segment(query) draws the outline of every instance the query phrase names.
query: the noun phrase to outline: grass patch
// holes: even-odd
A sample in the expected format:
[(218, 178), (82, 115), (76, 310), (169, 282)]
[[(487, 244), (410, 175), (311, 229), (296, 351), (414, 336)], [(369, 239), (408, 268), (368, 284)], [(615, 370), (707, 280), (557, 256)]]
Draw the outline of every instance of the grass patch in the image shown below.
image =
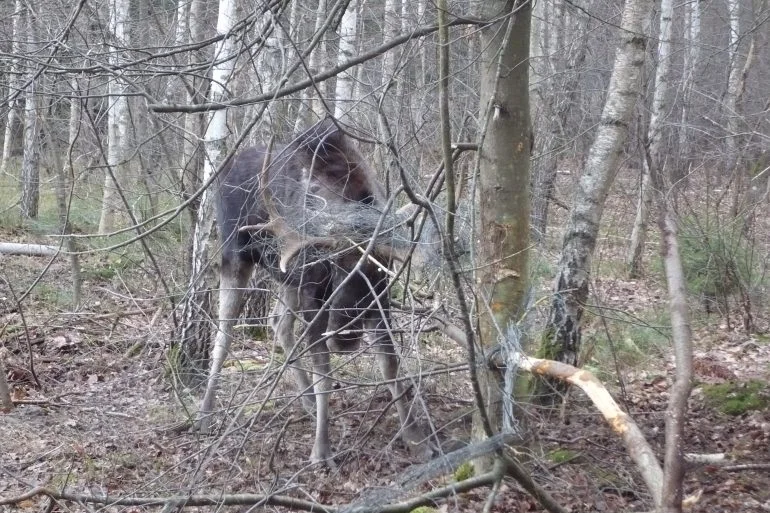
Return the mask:
[(727, 415), (736, 416), (751, 411), (764, 410), (770, 403), (770, 391), (765, 383), (753, 380), (746, 382), (730, 382), (719, 384), (705, 384), (701, 386), (707, 403), (710, 406)]
[(606, 369), (614, 369), (616, 364), (628, 367), (635, 367), (664, 354), (667, 350), (669, 342), (670, 323), (667, 312), (662, 309), (652, 309), (639, 319), (629, 319), (625, 322), (615, 321), (607, 324), (606, 330), (603, 323), (594, 323), (591, 331), (585, 330), (584, 335), (584, 351), (581, 361), (585, 362), (585, 367), (602, 380), (613, 377)]
[(547, 459), (555, 464), (562, 464), (574, 460), (580, 456), (580, 453), (568, 449), (560, 448), (549, 452), (546, 456)]

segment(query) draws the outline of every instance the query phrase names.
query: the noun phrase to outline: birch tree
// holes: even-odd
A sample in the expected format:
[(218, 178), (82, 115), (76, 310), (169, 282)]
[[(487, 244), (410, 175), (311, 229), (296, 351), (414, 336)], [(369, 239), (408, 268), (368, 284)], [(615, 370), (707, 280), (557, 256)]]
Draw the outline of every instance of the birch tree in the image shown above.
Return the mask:
[[(37, 89), (42, 77), (37, 77), (33, 70), (24, 76), (26, 83), (24, 101), (24, 133), (23, 156), (21, 171), (21, 189), (20, 211), (22, 219), (35, 219), (38, 215), (40, 188), (39, 166), (40, 158), (40, 143), (39, 139), (40, 127), (39, 95)], [(33, 54), (36, 41), (34, 36), (35, 30), (34, 24), (35, 20), (34, 12), (29, 7), (26, 11), (26, 32), (27, 50), (29, 54)]]
[(24, 9), (22, 0), (15, 0), (14, 11), (12, 26), (11, 61), (9, 72), (8, 95), (9, 96), (7, 117), (5, 121), (5, 127), (2, 154), (2, 159), (0, 162), (0, 174), (4, 174), (7, 170), (8, 163), (13, 145), (13, 138), (15, 130), (20, 118), (19, 113), (19, 104), (18, 79), (19, 73), (18, 68), (21, 51), (21, 28), (23, 21)]
[(68, 132), (68, 146), (63, 164), (57, 166), (56, 181), (56, 195), (59, 214), (59, 223), (61, 232), (64, 237), (62, 245), (69, 255), (72, 278), (72, 307), (77, 308), (81, 300), (81, 277), (79, 256), (75, 250), (75, 245), (72, 238), (68, 236), (72, 233), (72, 224), (70, 220), (70, 202), (74, 179), (75, 166), (74, 165), (76, 144), (80, 134), (82, 111), (81, 91), (77, 77), (71, 77), (70, 82), (72, 94), (70, 105)]
[(121, 75), (120, 66), (122, 58), (123, 49), (127, 47), (128, 35), (127, 25), (129, 20), (129, 6), (130, 0), (111, 0), (109, 5), (110, 13), (109, 28), (113, 46), (110, 52), (110, 63), (115, 71), (109, 83), (109, 94), (110, 106), (108, 114), (108, 149), (102, 201), (101, 213), (98, 230), (100, 234), (106, 234), (114, 228), (116, 215), (119, 210), (119, 198), (117, 192), (120, 186), (119, 180), (125, 178), (128, 167), (125, 163), (125, 148), (127, 143), (128, 127), (128, 83)]
[(670, 109), (668, 101), (673, 10), (673, 0), (662, 0), (660, 7), (659, 41), (657, 54), (658, 58), (650, 121), (648, 126), (645, 156), (643, 162), (636, 216), (632, 231), (630, 245), (627, 258), (628, 273), (631, 278), (638, 278), (642, 271), (642, 260), (652, 197), (650, 186), (650, 172), (664, 173), (667, 157), (664, 145), (664, 125)]
[[(483, 2), (481, 17), (498, 21), (483, 28), (481, 34), (481, 85), (480, 96), (483, 139), (479, 149), (479, 182), (481, 237), (478, 258), (480, 297), (484, 303), (479, 320), (481, 348), (485, 354), (515, 330), (516, 323), (522, 312), (528, 288), (529, 204), (529, 166), (531, 132), (529, 108), (529, 87), (528, 66), (531, 12), (531, 2), (497, 1)], [(473, 436), (479, 438), (499, 430), (502, 424), (501, 392), (503, 387), (498, 373), (484, 370), (487, 366), (478, 366), (478, 384), (483, 404), (474, 417)]]
[[(207, 245), (211, 235), (214, 215), (210, 189), (206, 189), (202, 195), (193, 232), (193, 250), (190, 280), (183, 309), (183, 318), (180, 359), (181, 377), (190, 384), (204, 372), (208, 359), (210, 304), (210, 294), (206, 291), (203, 276), (208, 259)], [(217, 43), (214, 55), (209, 102), (225, 102), (228, 98), (227, 87), (231, 80), (235, 67), (236, 39), (231, 32), (236, 21), (235, 0), (220, 0), (217, 23), (217, 34), (223, 38)], [(210, 114), (204, 137), (205, 156), (202, 180), (204, 184), (208, 183), (227, 155), (227, 138), (229, 134), (227, 124), (227, 109), (221, 109)], [(226, 346), (214, 345), (207, 387), (199, 413), (200, 429), (206, 432), (209, 422), (209, 414), (213, 409), (219, 374), (225, 357)]]
[(681, 128), (678, 132), (678, 143), (681, 154), (690, 155), (689, 140), (689, 119), (695, 76), (700, 54), (701, 11), (700, 1), (694, 1), (684, 4), (687, 35), (686, 48), (682, 72), (683, 76), (681, 84)]
[[(536, 37), (538, 54), (532, 66), (539, 78), (532, 80), (532, 93), (539, 109), (536, 131), (535, 146), (536, 157), (533, 168), (532, 233), (534, 240), (539, 243), (544, 240), (547, 228), (549, 207), (554, 193), (560, 147), (568, 138), (565, 131), (569, 114), (578, 102), (577, 96), (581, 74), (579, 70), (585, 59), (588, 45), (583, 41), (589, 17), (572, 15), (566, 10), (562, 0), (554, 0), (550, 2), (543, 2), (541, 7), (534, 6), (542, 11), (542, 24), (547, 26), (548, 30), (539, 30), (540, 35)], [(565, 35), (571, 34), (571, 42), (567, 44)]]
[[(356, 49), (357, 19), (357, 2), (354, 0), (349, 4), (342, 17), (339, 30), (339, 48), (337, 60), (338, 66), (351, 59), (355, 55)], [(353, 69), (338, 75), (334, 97), (335, 101), (334, 117), (340, 119), (347, 113), (350, 108), (353, 99), (354, 81)]]
[[(197, 190), (201, 183), (202, 154), (200, 137), (202, 136), (203, 116), (199, 113), (189, 113), (184, 116), (185, 136), (183, 147), (182, 191), (185, 196), (189, 197)], [(189, 3), (189, 9), (178, 9), (178, 17), (187, 18), (180, 23), (187, 28), (187, 33), (178, 28), (176, 33), (179, 43), (195, 44), (203, 39), (204, 29), (204, 0), (179, 0), (180, 5)], [(186, 90), (186, 102), (191, 105), (201, 102), (207, 83), (205, 77), (194, 76), (190, 78)], [(194, 225), (197, 216), (198, 202), (194, 202), (189, 211)], [(188, 56), (188, 65), (192, 66), (197, 53), (191, 52)]]
[[(325, 117), (325, 109), (323, 99), (316, 95), (313, 88), (306, 88), (302, 93), (300, 105), (294, 128), (293, 135), (299, 135), (309, 124), (311, 112), (318, 119)], [(321, 64), (327, 53), (325, 38), (319, 41), (318, 45), (310, 54), (308, 61), (308, 69), (311, 74), (319, 73)], [(327, 14), (327, 0), (318, 0), (315, 16), (314, 30), (313, 33), (317, 35), (323, 29)]]
[(548, 321), (542, 340), (542, 353), (549, 358), (572, 364), (577, 364), (581, 343), (581, 321), (588, 296), (592, 260), (608, 191), (616, 175), (623, 146), (628, 134), (628, 128), (641, 87), (641, 74), (644, 61), (650, 15), (653, 5), (652, 0), (628, 0), (624, 5), (621, 23), (621, 42), (616, 55), (607, 95), (599, 126), (585, 162), (583, 173), (578, 182), (565, 234)]

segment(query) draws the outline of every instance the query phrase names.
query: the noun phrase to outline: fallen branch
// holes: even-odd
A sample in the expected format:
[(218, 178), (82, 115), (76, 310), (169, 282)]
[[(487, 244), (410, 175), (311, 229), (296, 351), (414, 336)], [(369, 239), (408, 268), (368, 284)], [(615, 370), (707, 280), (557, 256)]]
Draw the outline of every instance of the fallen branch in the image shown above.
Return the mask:
[[(37, 487), (19, 496), (0, 500), (0, 506), (11, 505), (42, 495), (58, 500), (65, 500), (85, 504), (98, 504), (114, 506), (154, 506), (159, 507), (168, 505), (177, 507), (228, 506), (279, 506), (299, 510), (323, 513), (341, 513), (349, 509), (345, 506), (331, 506), (283, 495), (253, 494), (223, 494), (158, 497), (120, 497), (104, 495), (94, 495), (60, 492), (44, 487)], [(500, 477), (500, 470), (495, 470), (457, 483), (453, 483), (405, 501), (388, 505), (378, 504), (356, 507), (354, 513), (407, 513), (418, 507), (432, 505), (438, 500), (483, 486), (493, 485)], [(501, 466), (506, 471), (508, 466)]]
[(0, 254), (30, 256), (56, 256), (60, 251), (58, 247), (48, 245), (36, 244), (10, 243), (0, 243)]
[(498, 434), (493, 437), (443, 455), (425, 464), (416, 466), (404, 473), (395, 486), (383, 489), (378, 488), (364, 494), (355, 502), (345, 505), (328, 505), (278, 494), (224, 494), (154, 497), (122, 497), (103, 495), (92, 495), (58, 491), (45, 487), (37, 487), (23, 494), (7, 499), (0, 499), (0, 506), (16, 504), (41, 495), (57, 500), (116, 506), (164, 507), (167, 511), (171, 505), (177, 508), (211, 506), (279, 506), (297, 510), (327, 513), (407, 513), (421, 506), (433, 506), (440, 500), (484, 486), (493, 486), (507, 476), (512, 477), (541, 502), (546, 509), (553, 513), (566, 513), (565, 509), (555, 502), (549, 494), (536, 485), (529, 474), (517, 463), (505, 455), (497, 458), (494, 468), (489, 472), (458, 482), (450, 483), (444, 486), (407, 499), (400, 499), (405, 493), (419, 488), (429, 481), (451, 472), (459, 465), (480, 455), (504, 451), (506, 444), (519, 441), (517, 436), (510, 434)]
[(562, 380), (578, 387), (587, 395), (602, 414), (612, 430), (620, 436), (631, 458), (636, 465), (656, 504), (660, 503), (663, 483), (663, 471), (657, 457), (641, 431), (631, 417), (626, 414), (614, 400), (602, 383), (590, 372), (564, 363), (536, 358), (528, 357), (519, 353), (516, 357), (519, 367), (532, 373)]
[[(661, 502), (663, 482), (663, 471), (657, 457), (636, 423), (621, 409), (601, 382), (590, 372), (561, 362), (529, 357), (520, 353), (512, 356), (519, 367), (534, 374), (562, 380), (579, 387), (587, 395), (602, 414), (612, 430), (619, 435), (642, 477), (656, 504)], [(463, 332), (446, 319), (436, 316), (432, 319), (435, 326), (447, 336), (460, 344), (467, 345), (467, 340)], [(498, 367), (505, 367), (498, 353), (496, 361), (488, 362)]]

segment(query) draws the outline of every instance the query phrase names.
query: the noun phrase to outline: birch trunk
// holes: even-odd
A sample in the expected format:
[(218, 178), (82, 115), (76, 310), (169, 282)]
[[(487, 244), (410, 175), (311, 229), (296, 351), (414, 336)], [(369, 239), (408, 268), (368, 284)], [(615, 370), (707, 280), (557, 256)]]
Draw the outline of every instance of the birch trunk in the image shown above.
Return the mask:
[[(201, 147), (201, 141), (203, 126), (203, 113), (191, 113), (185, 115), (185, 137), (183, 148), (182, 191), (186, 200), (201, 186), (201, 171), (203, 164), (203, 153)], [(204, 27), (204, 0), (190, 0), (189, 5), (188, 21), (184, 22), (188, 29), (189, 34), (184, 34), (187, 38), (185, 42), (195, 44), (203, 39)], [(186, 93), (186, 100), (189, 105), (200, 103), (206, 88), (206, 79), (197, 77), (192, 78)], [(195, 223), (198, 209), (199, 201), (194, 201), (189, 210), (193, 226)], [(188, 64), (192, 65), (197, 53), (190, 52)], [(189, 0), (180, 0), (180, 3), (185, 3)], [(177, 32), (178, 36), (183, 35)]]
[[(543, 14), (549, 22), (549, 30), (541, 36), (543, 59), (543, 79), (539, 87), (532, 91), (537, 95), (542, 112), (537, 118), (542, 125), (535, 132), (542, 135), (535, 138), (536, 158), (534, 163), (533, 180), (533, 200), (531, 216), (533, 240), (541, 244), (545, 239), (547, 228), (549, 207), (554, 193), (560, 150), (564, 140), (570, 138), (564, 132), (571, 109), (577, 104), (578, 86), (581, 75), (579, 70), (586, 57), (587, 46), (580, 41), (586, 30), (586, 18), (577, 18), (573, 27), (569, 26), (563, 6), (563, 0), (554, 0), (553, 8), (549, 9), (547, 4), (543, 6)], [(565, 48), (564, 41), (568, 27), (574, 43)]]
[[(19, 95), (18, 91), (19, 81), (17, 78), (19, 72), (18, 67), (19, 61), (18, 57), (12, 57), (10, 67), (8, 78), (8, 89), (9, 93), (8, 110), (4, 134), (2, 154), (2, 159), (0, 162), (0, 174), (6, 173), (14, 141), (14, 137), (20, 117), (19, 114)], [(21, 55), (21, 26), (24, 7), (22, 0), (16, 0), (15, 3), (12, 27), (12, 37), (11, 52), (13, 56), (17, 56)]]
[[(31, 71), (25, 78), (27, 85), (25, 89), (24, 114), (24, 144), (21, 174), (21, 187), (20, 212), (22, 219), (35, 219), (38, 215), (40, 188), (39, 170), (40, 154), (40, 143), (39, 139), (40, 129), (39, 110), (38, 106), (39, 102), (37, 87), (42, 77), (34, 77)], [(27, 10), (26, 16), (27, 22), (26, 27), (28, 52), (32, 54), (35, 41), (34, 35), (34, 20), (32, 11)]]
[[(641, 74), (645, 56), (649, 20), (653, 5), (652, 0), (628, 0), (624, 6), (621, 23), (621, 43), (616, 55), (607, 96), (596, 136), (588, 155), (583, 173), (579, 180), (563, 242), (562, 250), (548, 322), (542, 341), (542, 354), (549, 358), (572, 364), (577, 363), (581, 345), (581, 325), (584, 306), (588, 297), (592, 258), (608, 191), (616, 175), (622, 149), (628, 134), (628, 128), (641, 87)], [(544, 391), (551, 398), (552, 392)]]
[(660, 8), (660, 22), (658, 52), (658, 60), (655, 77), (655, 86), (647, 139), (648, 147), (645, 151), (649, 154), (642, 167), (642, 178), (640, 182), (640, 191), (636, 217), (633, 227), (627, 258), (628, 275), (632, 278), (639, 278), (642, 273), (643, 253), (647, 230), (652, 196), (650, 190), (650, 173), (665, 173), (667, 151), (664, 147), (663, 136), (665, 119), (669, 111), (668, 99), (673, 9), (673, 0), (662, 0)]
[(746, 60), (741, 64), (740, 43), (742, 34), (740, 29), (741, 5), (740, 0), (728, 0), (728, 6), (730, 13), (730, 59), (731, 65), (725, 102), (725, 114), (727, 118), (727, 133), (725, 138), (726, 152), (725, 175), (730, 176), (733, 182), (733, 192), (730, 211), (733, 218), (738, 217), (743, 203), (742, 199), (747, 187), (747, 173), (742, 170), (741, 153), (739, 145), (742, 138), (740, 135), (742, 119), (742, 99), (745, 89), (745, 81), (753, 59), (755, 42), (753, 32)]
[(691, 106), (694, 78), (700, 55), (700, 40), (701, 24), (700, 1), (696, 1), (685, 4), (687, 31), (688, 39), (686, 43), (685, 61), (683, 67), (683, 75), (681, 90), (682, 103), (681, 124), (681, 128), (679, 131), (679, 142), (680, 154), (689, 157), (690, 151), (688, 138), (689, 130), (689, 110)]
[[(203, 192), (194, 227), (192, 265), (186, 299), (184, 303), (181, 337), (180, 367), (182, 379), (189, 384), (198, 384), (208, 364), (208, 351), (210, 328), (210, 294), (206, 289), (204, 275), (208, 260), (207, 246), (211, 234), (214, 218), (211, 188)], [(204, 139), (205, 156), (202, 182), (207, 183), (221, 164), (227, 153), (227, 109), (210, 113)], [(226, 102), (228, 89), (235, 67), (235, 37), (223, 37), (217, 44), (214, 57), (216, 63), (212, 70), (209, 102)], [(225, 356), (226, 348), (218, 346), (214, 347), (207, 388), (199, 413), (201, 431), (207, 431), (208, 415), (213, 408), (219, 375)], [(223, 36), (229, 35), (236, 20), (235, 0), (220, 0), (216, 34)]]
[[(128, 99), (126, 95), (129, 86), (124, 79), (119, 76), (113, 76), (109, 86), (109, 97), (111, 105), (108, 114), (108, 149), (100, 221), (98, 230), (100, 234), (105, 234), (113, 230), (115, 225), (115, 218), (120, 209), (120, 199), (117, 193), (120, 186), (118, 179), (125, 177), (128, 168), (125, 162), (125, 148), (127, 143), (128, 127)], [(129, 12), (129, 0), (110, 0), (110, 31), (113, 42), (110, 57), (110, 64), (116, 68), (121, 65), (123, 49), (127, 46), (127, 27)]]
[[(483, 3), (481, 18), (501, 20), (481, 30), (481, 118), (486, 123), (481, 128), (485, 135), (479, 150), (479, 182), (481, 238), (477, 263), (480, 300), (487, 304), (480, 307), (479, 325), (481, 346), (485, 355), (511, 332), (521, 314), (528, 290), (529, 199), (529, 176), (531, 129), (529, 107), (529, 66), (525, 65), (529, 57), (531, 4), (498, 0)], [(502, 396), (503, 385), (498, 372), (490, 371), (485, 364), (478, 367), (478, 383), (483, 402), (473, 419), (473, 437), (482, 438), (504, 426), (512, 430), (515, 423), (509, 414), (503, 419)], [(488, 465), (490, 461), (476, 461), (477, 471)], [(508, 16), (513, 7), (515, 14)]]
[[(352, 0), (345, 11), (340, 22), (339, 35), (339, 49), (337, 59), (338, 65), (343, 64), (354, 57), (356, 50), (357, 16), (357, 4), (356, 0)], [(334, 97), (335, 103), (334, 118), (341, 119), (349, 110), (353, 99), (354, 79), (354, 74), (355, 70), (348, 70), (338, 75)]]
[(70, 201), (74, 179), (74, 166), (73, 162), (76, 144), (79, 136), (82, 110), (79, 84), (76, 76), (70, 79), (71, 94), (68, 130), (68, 146), (65, 156), (64, 161), (57, 165), (56, 182), (56, 195), (59, 214), (59, 225), (63, 239), (62, 246), (69, 255), (72, 278), (72, 305), (75, 310), (81, 302), (81, 277), (79, 260), (73, 239), (69, 236), (72, 232), (72, 225), (69, 218), (70, 210)]
[[(325, 107), (322, 98), (318, 97), (313, 88), (307, 88), (302, 93), (300, 106), (294, 128), (294, 136), (298, 135), (304, 131), (310, 124), (310, 114), (314, 115), (316, 118), (321, 119), (325, 116)], [(322, 60), (326, 58), (327, 53), (325, 40), (323, 38), (311, 53), (308, 62), (308, 70), (311, 75), (319, 73)], [(315, 16), (314, 34), (318, 34), (323, 28), (327, 13), (327, 4), (326, 0), (318, 0)]]

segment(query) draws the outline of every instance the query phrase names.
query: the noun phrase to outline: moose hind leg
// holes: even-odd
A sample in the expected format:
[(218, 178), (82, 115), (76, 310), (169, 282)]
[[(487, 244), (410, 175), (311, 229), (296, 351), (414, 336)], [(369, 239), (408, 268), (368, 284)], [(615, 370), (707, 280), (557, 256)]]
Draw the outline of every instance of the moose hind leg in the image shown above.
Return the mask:
[[(274, 308), (271, 323), (276, 338), (284, 350), (287, 361), (289, 361), (300, 393), (303, 406), (308, 412), (314, 413), (315, 403), (313, 392), (313, 385), (309, 378), (307, 373), (300, 363), (297, 354), (297, 343), (294, 333), (294, 325), (296, 316), (300, 310), (301, 304), (299, 296), (300, 292), (296, 287), (282, 286), (279, 292), (279, 296)], [(296, 359), (294, 363), (290, 363), (292, 359)]]
[(198, 415), (198, 427), (203, 433), (208, 431), (214, 406), (220, 373), (232, 339), (233, 328), (240, 312), (244, 291), (253, 270), (253, 264), (235, 257), (233, 258), (223, 258), (220, 279), (219, 308), (219, 321), (213, 349), (207, 386)]
[(402, 428), (402, 437), (410, 452), (422, 459), (427, 459), (431, 457), (432, 451), (424, 429), (413, 416), (411, 406), (407, 400), (405, 387), (397, 380), (399, 360), (389, 333), (383, 333), (383, 321), (370, 321), (369, 329), (374, 330), (375, 336), (374, 348), (383, 378), (388, 382), (388, 387), (395, 402)]

